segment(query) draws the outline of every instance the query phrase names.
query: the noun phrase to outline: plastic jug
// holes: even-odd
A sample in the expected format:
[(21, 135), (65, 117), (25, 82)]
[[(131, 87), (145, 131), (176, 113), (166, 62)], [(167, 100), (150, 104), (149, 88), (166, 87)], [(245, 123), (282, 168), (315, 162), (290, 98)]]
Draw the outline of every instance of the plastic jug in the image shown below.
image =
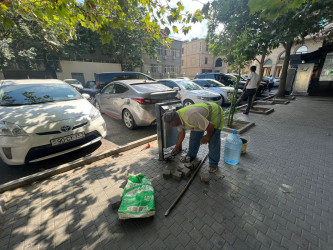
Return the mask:
[(235, 131), (234, 129), (233, 134), (227, 136), (226, 139), (224, 154), (224, 161), (227, 163), (231, 165), (235, 165), (239, 163), (240, 159), (241, 152), (242, 146), (242, 140), (238, 137), (236, 129)]

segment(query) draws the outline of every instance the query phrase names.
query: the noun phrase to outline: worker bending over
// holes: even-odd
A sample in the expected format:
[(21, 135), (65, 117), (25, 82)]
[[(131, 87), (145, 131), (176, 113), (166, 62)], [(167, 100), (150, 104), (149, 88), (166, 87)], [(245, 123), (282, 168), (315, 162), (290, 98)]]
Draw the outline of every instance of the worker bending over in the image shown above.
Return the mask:
[[(224, 113), (221, 107), (214, 103), (200, 103), (187, 106), (177, 111), (168, 111), (164, 114), (163, 119), (164, 122), (167, 126), (176, 127), (179, 133), (177, 142), (171, 153), (175, 155), (181, 152), (182, 143), (185, 137), (185, 130), (191, 130), (189, 144), (189, 149), (186, 156), (181, 158), (181, 162), (189, 162), (196, 158), (200, 145), (203, 144), (209, 143), (209, 172), (211, 173), (216, 172), (220, 158), (221, 141), (220, 134), (223, 127)], [(205, 130), (206, 134), (204, 135)]]

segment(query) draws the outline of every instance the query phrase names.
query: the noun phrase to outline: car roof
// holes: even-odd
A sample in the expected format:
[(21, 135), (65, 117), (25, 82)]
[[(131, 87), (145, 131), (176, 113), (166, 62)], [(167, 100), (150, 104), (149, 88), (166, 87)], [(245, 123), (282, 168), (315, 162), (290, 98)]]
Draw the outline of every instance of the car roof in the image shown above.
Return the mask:
[(12, 79), (5, 79), (7, 80), (2, 80), (0, 81), (0, 85), (4, 85), (21, 84), (56, 84), (54, 83), (61, 84), (67, 84), (60, 80), (56, 79), (16, 79), (18, 80)]
[(152, 83), (158, 83), (155, 81), (150, 80), (136, 79), (132, 79), (128, 80), (117, 80), (110, 83), (125, 83), (130, 85), (137, 84)]
[(140, 72), (126, 71), (120, 71), (118, 72), (105, 72), (95, 73), (98, 74), (102, 74), (109, 73), (107, 74), (114, 73), (122, 73), (126, 74), (129, 73), (134, 74), (135, 73), (144, 74)]

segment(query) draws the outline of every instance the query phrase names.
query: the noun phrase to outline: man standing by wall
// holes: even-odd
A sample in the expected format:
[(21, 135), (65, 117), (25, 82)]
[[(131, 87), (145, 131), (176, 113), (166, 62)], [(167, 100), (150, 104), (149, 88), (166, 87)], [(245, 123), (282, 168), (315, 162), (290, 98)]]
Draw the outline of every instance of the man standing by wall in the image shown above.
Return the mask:
[(243, 100), (249, 99), (248, 100), (248, 104), (245, 112), (242, 113), (248, 115), (251, 107), (252, 99), (254, 95), (256, 92), (257, 86), (259, 79), (259, 75), (255, 73), (256, 69), (256, 66), (251, 66), (250, 71), (251, 69), (251, 74), (250, 72), (249, 77), (246, 82), (243, 89), (243, 93), (239, 100), (237, 101), (236, 105), (240, 105), (238, 104)]
[[(196, 157), (199, 150), (200, 144), (204, 144), (209, 143), (209, 172), (216, 172), (220, 158), (221, 142), (220, 134), (223, 127), (223, 120), (224, 114), (221, 107), (214, 103), (198, 103), (183, 108), (176, 111), (169, 111), (164, 114), (163, 120), (167, 126), (176, 127), (179, 133), (176, 145), (172, 151), (172, 154), (175, 155), (181, 152), (182, 143), (185, 137), (185, 130), (191, 130), (189, 145), (189, 149), (186, 156), (181, 158), (181, 162), (190, 162)], [(206, 134), (204, 135), (205, 130)]]

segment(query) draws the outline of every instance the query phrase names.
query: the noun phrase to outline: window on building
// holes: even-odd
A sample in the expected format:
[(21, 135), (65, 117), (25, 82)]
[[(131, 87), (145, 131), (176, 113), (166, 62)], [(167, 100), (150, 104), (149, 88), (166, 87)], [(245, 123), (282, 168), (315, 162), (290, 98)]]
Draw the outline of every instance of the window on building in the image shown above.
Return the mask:
[(205, 58), (205, 64), (209, 63), (208, 62), (208, 58), (206, 56)]
[(160, 55), (162, 54), (162, 51), (161, 47), (158, 47), (157, 50), (157, 54)]
[(300, 47), (296, 50), (296, 54), (304, 54), (308, 52), (308, 50), (307, 46), (304, 46), (304, 45)]
[(216, 60), (215, 67), (222, 67), (222, 60), (223, 59), (219, 58)]
[(72, 79), (76, 79), (80, 81), (81, 83), (85, 83), (84, 73), (71, 73), (72, 77)]
[(266, 61), (264, 65), (265, 66), (273, 65), (272, 64), (272, 59), (271, 61), (270, 59)]
[(208, 51), (209, 47), (209, 45), (206, 45), (206, 51)]

